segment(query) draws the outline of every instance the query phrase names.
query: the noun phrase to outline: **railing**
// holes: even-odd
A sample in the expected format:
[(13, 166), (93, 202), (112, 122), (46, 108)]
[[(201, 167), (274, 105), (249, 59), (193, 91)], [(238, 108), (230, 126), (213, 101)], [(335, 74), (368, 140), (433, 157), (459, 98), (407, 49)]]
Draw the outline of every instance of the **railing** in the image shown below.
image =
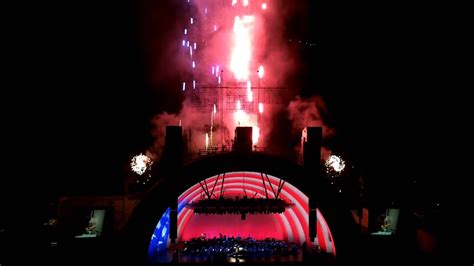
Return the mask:
[[(206, 156), (221, 153), (227, 153), (232, 151), (229, 147), (225, 146), (221, 146), (219, 147), (214, 147), (202, 148), (198, 150), (198, 156)], [(270, 153), (271, 151), (268, 147), (262, 146), (253, 146), (252, 152), (261, 152)]]
[(220, 147), (215, 146), (213, 147), (203, 148), (199, 149), (198, 154), (200, 156), (205, 156), (220, 153), (226, 153), (231, 151), (231, 149), (229, 147), (225, 146), (218, 146)]

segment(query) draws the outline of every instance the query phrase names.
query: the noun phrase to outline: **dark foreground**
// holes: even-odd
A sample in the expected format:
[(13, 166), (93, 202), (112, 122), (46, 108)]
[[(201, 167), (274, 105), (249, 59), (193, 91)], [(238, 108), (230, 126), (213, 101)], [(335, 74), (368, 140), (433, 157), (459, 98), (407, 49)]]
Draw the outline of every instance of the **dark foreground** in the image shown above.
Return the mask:
[[(115, 237), (106, 239), (75, 239), (66, 241), (47, 243), (36, 240), (22, 242), (18, 239), (14, 241), (3, 239), (0, 255), (0, 266), (13, 265), (113, 265), (150, 265), (130, 252), (130, 243), (120, 237)], [(278, 264), (291, 265), (353, 265), (373, 263), (387, 265), (420, 263), (427, 265), (437, 262), (440, 258), (440, 254), (423, 254), (404, 244), (400, 245), (395, 239), (381, 239), (374, 238), (361, 241), (350, 254), (341, 254), (335, 259), (323, 254), (317, 254), (308, 256), (302, 260), (292, 260), (275, 258), (257, 261), (247, 260), (208, 261), (187, 259), (177, 263), (164, 263), (168, 265), (200, 265), (211, 264), (215, 265), (228, 264), (259, 265), (274, 265)]]

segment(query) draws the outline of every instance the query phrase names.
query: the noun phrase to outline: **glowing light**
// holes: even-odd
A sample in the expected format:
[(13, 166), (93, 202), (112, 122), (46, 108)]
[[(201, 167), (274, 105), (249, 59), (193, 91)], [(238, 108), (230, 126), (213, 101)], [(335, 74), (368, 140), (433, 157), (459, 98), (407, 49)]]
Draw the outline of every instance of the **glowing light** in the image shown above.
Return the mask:
[(249, 102), (253, 102), (253, 93), (251, 89), (251, 82), (249, 81), (247, 81), (247, 99)]
[(209, 135), (207, 132), (205, 135), (205, 145), (206, 151), (208, 149), (209, 143)]
[(234, 119), (237, 125), (237, 126), (241, 126), (241, 124), (245, 124), (245, 122), (249, 119), (247, 119), (248, 117), (246, 113), (242, 110), (238, 109), (234, 114)]
[(218, 84), (221, 84), (221, 76), (218, 76)]
[(337, 175), (341, 173), (344, 169), (345, 167), (345, 163), (342, 159), (342, 158), (336, 155), (332, 155), (326, 160), (325, 165), (327, 169), (327, 173), (331, 175)]
[(208, 12), (208, 9), (206, 7), (205, 9), (205, 14), (209, 13)]
[(264, 75), (264, 67), (261, 65), (260, 64), (258, 71), (258, 75), (260, 79), (262, 79)]
[(133, 157), (130, 164), (131, 166), (132, 171), (138, 174), (139, 175), (141, 175), (146, 172), (146, 171), (152, 164), (153, 163), (150, 157), (147, 156), (142, 154), (140, 154), (138, 155)]
[(267, 8), (267, 4), (265, 3), (264, 2), (261, 6), (263, 10), (266, 10)]
[(212, 75), (214, 75), (215, 71), (215, 67), (213, 65), (212, 67)]
[(251, 49), (252, 43), (252, 29), (254, 18), (253, 16), (245, 16), (241, 19), (238, 15), (234, 20), (233, 37), (233, 46), (231, 56), (230, 68), (234, 75), (237, 80), (247, 80), (249, 75), (249, 70), (252, 53)]
[(249, 0), (243, 0), (243, 6), (248, 6), (249, 4)]
[(186, 45), (186, 41), (184, 40), (182, 40), (182, 46), (185, 46)]
[(219, 74), (219, 70), (220, 68), (218, 64), (216, 67), (216, 76), (220, 75)]
[(186, 45), (188, 48), (190, 44), (189, 41), (187, 41)]
[(214, 115), (217, 111), (216, 104), (213, 105), (213, 109)]
[(217, 31), (217, 25), (214, 25), (214, 31)]
[(260, 135), (260, 131), (259, 127), (254, 126), (252, 129), (252, 141), (253, 145), (256, 145), (258, 143)]
[(193, 89), (197, 88), (196, 87), (196, 82), (197, 81), (193, 80)]
[(243, 21), (245, 23), (250, 23), (254, 21), (254, 16), (243, 16), (242, 22)]
[(194, 50), (198, 49), (197, 48), (197, 43), (194, 43)]
[(192, 68), (195, 68), (196, 66), (195, 61), (192, 61)]
[(190, 55), (191, 57), (193, 55), (192, 48), (193, 47), (189, 47)]
[(259, 112), (261, 115), (264, 111), (264, 107), (263, 103), (259, 103), (258, 106)]
[(216, 109), (215, 109), (216, 107), (214, 103), (213, 107), (214, 109), (212, 113), (211, 111), (211, 119), (210, 136), (210, 144), (212, 147), (213, 143), (213, 131), (215, 115)]
[(182, 89), (184, 92), (186, 89), (186, 82), (183, 82)]
[(237, 102), (236, 108), (237, 106), (237, 110), (241, 110), (241, 103), (239, 99)]
[[(238, 126), (242, 126), (251, 127), (253, 128), (252, 133), (252, 135), (253, 143), (257, 143), (260, 135), (260, 131), (258, 127), (257, 121), (257, 117), (255, 114), (247, 113), (238, 106), (237, 105), (237, 109), (234, 113), (234, 117), (233, 115), (235, 125)], [(239, 100), (237, 103), (239, 104)]]
[(193, 18), (190, 18), (190, 24), (193, 24)]
[(187, 35), (187, 29), (184, 29), (184, 35)]
[(232, 6), (233, 6), (237, 4), (237, 0), (232, 0)]

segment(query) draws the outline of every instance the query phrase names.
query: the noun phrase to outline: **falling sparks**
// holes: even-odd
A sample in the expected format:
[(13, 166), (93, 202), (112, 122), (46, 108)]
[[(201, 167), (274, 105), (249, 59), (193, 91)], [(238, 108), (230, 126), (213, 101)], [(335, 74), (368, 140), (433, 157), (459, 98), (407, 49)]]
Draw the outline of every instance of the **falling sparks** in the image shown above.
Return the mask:
[(253, 93), (250, 89), (247, 93), (247, 98), (249, 102), (253, 102)]
[(254, 17), (252, 16), (245, 16), (241, 19), (238, 15), (234, 21), (234, 26), (233, 31), (234, 35), (234, 39), (231, 57), (230, 68), (234, 74), (236, 79), (241, 81), (243, 80), (247, 80), (249, 75), (249, 70), (252, 53), (251, 49), (252, 45), (252, 41), (251, 37), (252, 33), (252, 28)]
[(262, 79), (264, 75), (264, 68), (261, 64), (261, 66), (259, 66), (258, 71), (258, 75), (260, 79)]
[(249, 81), (247, 81), (247, 99), (249, 102), (253, 102), (253, 93), (251, 89), (251, 82)]
[(244, 126), (248, 120), (248, 116), (244, 111), (239, 109), (234, 114), (234, 119), (236, 123), (237, 126)]
[(252, 141), (253, 145), (256, 145), (258, 143), (260, 135), (260, 131), (259, 127), (254, 126), (253, 128), (252, 126)]
[(140, 175), (144, 174), (151, 166), (153, 162), (152, 162), (151, 158), (145, 155), (141, 154), (138, 155), (133, 157), (130, 164), (131, 166), (132, 171)]
[(213, 112), (211, 112), (211, 119), (210, 136), (210, 144), (212, 147), (213, 143), (213, 138), (214, 126), (214, 122), (216, 111), (216, 106), (214, 103), (213, 108)]
[[(225, 0), (225, 7), (219, 7), (214, 4), (215, 0), (194, 1), (186, 0), (193, 8), (182, 17), (183, 21), (180, 36), (175, 46), (179, 48), (185, 60), (186, 71), (181, 77), (183, 95), (188, 96), (207, 92), (209, 88), (217, 88), (223, 91), (223, 97), (218, 97), (208, 101), (211, 105), (205, 111), (211, 118), (210, 125), (205, 132), (195, 136), (199, 138), (205, 137), (206, 149), (228, 144), (232, 136), (221, 134), (220, 130), (234, 126), (252, 127), (252, 141), (253, 145), (264, 142), (262, 131), (267, 135), (266, 124), (267, 115), (263, 115), (264, 109), (267, 114), (272, 108), (272, 104), (267, 105), (267, 100), (261, 96), (267, 88), (262, 86), (263, 82), (269, 89), (272, 85), (269, 75), (273, 73), (271, 57), (261, 56), (268, 54), (264, 49), (272, 47), (262, 47), (270, 36), (268, 32), (272, 28), (265, 28), (266, 24), (260, 20), (272, 15), (265, 10), (271, 9), (270, 2), (266, 0), (257, 1), (243, 0)], [(238, 91), (239, 96), (228, 96), (224, 92), (234, 90)], [(197, 50), (198, 42), (201, 49)], [(267, 72), (264, 81), (265, 69)], [(219, 113), (216, 112), (219, 104)]]

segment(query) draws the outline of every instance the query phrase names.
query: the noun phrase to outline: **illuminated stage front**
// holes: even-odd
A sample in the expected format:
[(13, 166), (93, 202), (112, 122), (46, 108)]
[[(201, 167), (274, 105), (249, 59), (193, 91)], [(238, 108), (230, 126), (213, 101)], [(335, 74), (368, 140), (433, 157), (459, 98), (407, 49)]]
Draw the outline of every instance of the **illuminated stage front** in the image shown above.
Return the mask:
[[(223, 174), (210, 177), (192, 186), (180, 195), (178, 199), (178, 242), (188, 241), (194, 238), (198, 238), (204, 235), (209, 239), (214, 237), (218, 238), (222, 235), (229, 237), (251, 237), (258, 240), (272, 238), (301, 246), (305, 242), (310, 244), (309, 233), (309, 220), (308, 197), (296, 187), (286, 181), (278, 197), (293, 204), (281, 214), (248, 214), (244, 221), (239, 214), (227, 214), (223, 215), (213, 214), (206, 215), (202, 214), (194, 214), (192, 209), (186, 205), (204, 198), (203, 185), (211, 190), (214, 186), (213, 195), (217, 198), (220, 198), (222, 191), (225, 197), (245, 196), (265, 199), (268, 192), (268, 198), (275, 198), (276, 193), (275, 188), (282, 184), (281, 179), (267, 174), (263, 179), (263, 174), (255, 172), (240, 171), (225, 173), (225, 179)], [(156, 227), (149, 246), (149, 255), (151, 259), (166, 251), (170, 228), (168, 209), (163, 215)], [(324, 216), (317, 210), (317, 243), (323, 251), (336, 255), (336, 250), (332, 235)]]

